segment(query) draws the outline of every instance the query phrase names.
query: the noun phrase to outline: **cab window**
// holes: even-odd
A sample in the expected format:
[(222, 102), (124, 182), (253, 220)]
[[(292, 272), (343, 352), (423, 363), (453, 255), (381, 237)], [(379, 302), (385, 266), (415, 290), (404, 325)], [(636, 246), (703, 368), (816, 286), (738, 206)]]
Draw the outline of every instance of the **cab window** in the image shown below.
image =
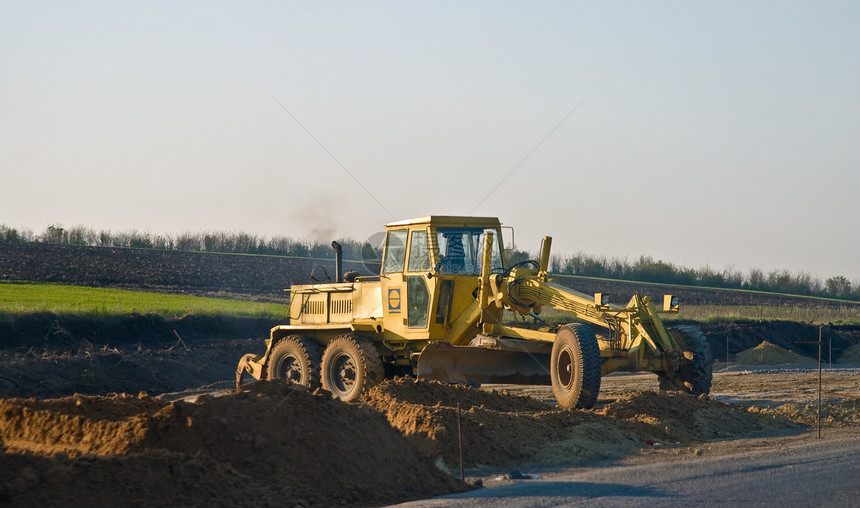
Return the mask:
[(406, 250), (407, 230), (392, 230), (387, 233), (386, 244), (384, 256), (383, 273), (401, 272), (403, 271), (406, 254)]
[(426, 229), (418, 231), (413, 231), (411, 235), (411, 242), (407, 270), (412, 272), (417, 271), (424, 271), (430, 269), (430, 253), (428, 248), (427, 235)]
[(483, 256), (483, 248), (486, 232), (495, 232), (491, 255), (491, 270), (498, 271), (503, 269), (501, 256), (500, 241), (500, 236), (497, 231), (491, 228), (463, 228), (441, 227), (437, 229), (437, 240), (441, 262), (442, 272), (456, 274), (480, 274)]

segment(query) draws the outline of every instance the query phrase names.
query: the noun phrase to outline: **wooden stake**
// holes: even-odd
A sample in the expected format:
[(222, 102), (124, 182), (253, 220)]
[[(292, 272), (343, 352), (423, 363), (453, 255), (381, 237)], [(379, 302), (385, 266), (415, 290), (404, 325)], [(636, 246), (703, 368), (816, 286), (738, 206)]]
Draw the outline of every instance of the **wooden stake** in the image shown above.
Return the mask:
[(459, 402), (457, 405), (457, 413), (458, 435), (459, 456), (460, 476), (462, 481), (465, 481), (463, 458), (462, 430), (461, 429), (461, 410)]

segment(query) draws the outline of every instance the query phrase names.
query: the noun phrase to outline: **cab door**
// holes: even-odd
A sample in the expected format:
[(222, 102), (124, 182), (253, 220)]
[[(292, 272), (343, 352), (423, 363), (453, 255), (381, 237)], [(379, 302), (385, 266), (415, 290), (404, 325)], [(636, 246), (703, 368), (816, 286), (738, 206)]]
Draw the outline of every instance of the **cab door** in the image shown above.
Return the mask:
[(430, 308), (434, 293), (435, 280), (432, 275), (432, 261), (427, 228), (411, 230), (409, 240), (409, 254), (407, 260), (404, 281), (406, 288), (406, 299), (407, 311), (406, 322), (408, 338), (426, 339), (430, 318)]
[(383, 256), (380, 280), (382, 292), (383, 324), (386, 331), (395, 335), (403, 337), (405, 333), (406, 306), (405, 301), (404, 273), (407, 249), (408, 229), (393, 229), (387, 232)]
[(402, 338), (419, 340), (427, 339), (430, 320), (430, 309), (435, 291), (435, 280), (432, 276), (432, 261), (427, 229), (404, 229), (388, 230), (381, 277), (383, 296), (383, 322), (386, 330)]

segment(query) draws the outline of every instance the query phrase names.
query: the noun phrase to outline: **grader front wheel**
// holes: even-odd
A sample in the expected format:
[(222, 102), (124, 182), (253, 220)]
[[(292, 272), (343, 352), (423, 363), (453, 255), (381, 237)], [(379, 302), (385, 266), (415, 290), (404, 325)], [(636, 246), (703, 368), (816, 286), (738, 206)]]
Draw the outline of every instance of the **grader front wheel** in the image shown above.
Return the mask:
[(564, 409), (591, 409), (597, 400), (601, 381), (601, 361), (599, 347), (593, 331), (585, 324), (569, 324), (562, 327), (557, 333), (551, 354), (550, 371), (553, 391), (560, 407)]
[(371, 343), (352, 334), (347, 334), (338, 337), (331, 341), (325, 350), (322, 359), (322, 386), (336, 397), (345, 401), (351, 401), (358, 398), (368, 389), (381, 381), (384, 376), (384, 370), (376, 349)]
[(667, 390), (682, 390), (696, 396), (709, 393), (711, 388), (713, 359), (707, 339), (698, 328), (690, 326), (678, 326), (667, 329), (684, 353), (679, 372), (671, 377), (659, 375), (660, 389)]

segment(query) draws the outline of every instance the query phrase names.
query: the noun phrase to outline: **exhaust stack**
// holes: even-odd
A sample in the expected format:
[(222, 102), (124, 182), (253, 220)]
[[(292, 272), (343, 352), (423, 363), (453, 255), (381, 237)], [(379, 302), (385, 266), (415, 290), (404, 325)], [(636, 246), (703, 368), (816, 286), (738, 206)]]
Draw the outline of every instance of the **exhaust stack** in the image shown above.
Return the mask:
[(336, 241), (332, 241), (331, 245), (335, 252), (335, 280), (338, 284), (344, 282), (343, 275), (342, 246)]

